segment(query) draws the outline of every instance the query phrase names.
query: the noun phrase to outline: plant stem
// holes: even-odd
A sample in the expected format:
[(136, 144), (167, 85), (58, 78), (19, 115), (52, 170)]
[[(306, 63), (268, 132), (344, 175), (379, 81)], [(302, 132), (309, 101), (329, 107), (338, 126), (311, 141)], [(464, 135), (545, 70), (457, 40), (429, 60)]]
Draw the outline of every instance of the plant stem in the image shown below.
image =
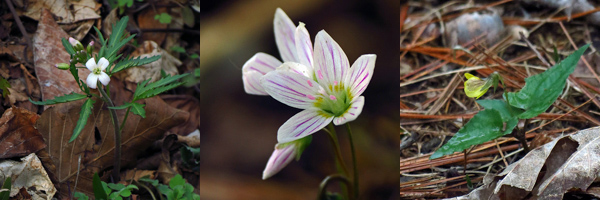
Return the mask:
[(352, 132), (349, 123), (346, 123), (346, 124), (348, 135), (351, 151), (353, 166), (353, 174), (354, 190), (354, 198), (358, 200), (359, 192), (358, 170), (357, 168), (356, 155), (354, 146), (353, 141)]
[[(114, 128), (114, 137), (115, 142), (114, 161), (115, 162), (113, 170), (113, 180), (116, 184), (120, 179), (120, 175), (121, 153), (121, 134), (117, 117), (116, 112), (114, 109), (109, 109), (110, 114), (113, 122)], [(98, 81), (97, 86), (97, 87), (101, 94), (103, 99), (110, 107), (114, 107), (114, 104), (108, 96), (101, 84)]]
[(338, 142), (336, 133), (334, 128), (332, 124), (329, 124), (328, 129), (329, 127), (329, 131), (327, 131), (329, 134), (331, 141), (331, 142), (334, 147), (335, 155), (337, 163), (341, 166), (343, 174), (347, 176), (348, 176), (348, 172), (347, 167), (346, 167), (342, 157), (340, 147)]
[(326, 189), (330, 182), (331, 183), (333, 181), (339, 181), (345, 184), (350, 188), (350, 182), (346, 176), (339, 174), (333, 174), (335, 175), (330, 175), (325, 178), (320, 184), (319, 191), (319, 195), (318, 199), (322, 200), (326, 200), (327, 198), (326, 193)]
[(121, 133), (124, 126), (126, 121), (131, 108), (132, 107), (128, 107), (126, 111), (125, 115), (120, 127), (120, 128)]
[(527, 143), (525, 134), (525, 130), (527, 126), (529, 120), (527, 119), (525, 119), (523, 128), (518, 130), (516, 136), (518, 137), (516, 137), (521, 143), (525, 151), (525, 153), (528, 153), (530, 150)]

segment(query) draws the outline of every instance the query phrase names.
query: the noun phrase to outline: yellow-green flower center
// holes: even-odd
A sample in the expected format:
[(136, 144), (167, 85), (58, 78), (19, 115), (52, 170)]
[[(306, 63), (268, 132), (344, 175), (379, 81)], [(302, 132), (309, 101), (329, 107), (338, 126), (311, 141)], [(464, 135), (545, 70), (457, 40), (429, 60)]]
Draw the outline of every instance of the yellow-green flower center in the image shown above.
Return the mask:
[(330, 115), (336, 116), (337, 117), (343, 115), (347, 111), (351, 104), (352, 95), (350, 93), (349, 89), (344, 89), (344, 86), (336, 83), (334, 85), (330, 85), (328, 93), (323, 91), (322, 96), (316, 97), (316, 101), (314, 105), (319, 108), (324, 112)]

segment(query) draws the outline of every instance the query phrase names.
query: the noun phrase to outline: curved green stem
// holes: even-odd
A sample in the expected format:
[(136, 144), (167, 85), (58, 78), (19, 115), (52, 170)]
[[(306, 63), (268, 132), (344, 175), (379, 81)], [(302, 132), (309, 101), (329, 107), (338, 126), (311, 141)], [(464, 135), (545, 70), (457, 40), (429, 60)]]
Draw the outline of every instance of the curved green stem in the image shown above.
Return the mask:
[(348, 176), (348, 171), (343, 159), (340, 148), (337, 138), (336, 132), (332, 124), (329, 124), (328, 128), (330, 129), (327, 131), (326, 131), (330, 137), (332, 145), (334, 146), (334, 151), (337, 163), (342, 169), (342, 173), (347, 176)]
[(346, 123), (346, 124), (348, 135), (351, 150), (353, 166), (353, 170), (354, 194), (354, 198), (358, 199), (359, 193), (359, 192), (358, 171), (357, 166), (355, 150), (353, 142), (353, 139), (351, 129), (349, 123)]
[[(114, 161), (115, 162), (113, 170), (113, 180), (114, 182), (118, 182), (120, 178), (120, 174), (121, 154), (121, 134), (117, 117), (116, 112), (114, 109), (108, 109), (110, 113), (113, 122), (114, 128), (114, 138), (115, 142)], [(102, 98), (110, 107), (114, 107), (114, 104), (107, 94), (102, 86), (98, 80), (97, 85), (97, 87), (101, 94), (102, 94)]]
[(326, 200), (327, 198), (326, 193), (326, 189), (329, 184), (333, 181), (339, 181), (345, 184), (350, 188), (350, 182), (346, 176), (339, 174), (333, 174), (335, 175), (330, 175), (325, 178), (320, 184), (319, 190), (319, 194), (318, 199), (322, 200)]

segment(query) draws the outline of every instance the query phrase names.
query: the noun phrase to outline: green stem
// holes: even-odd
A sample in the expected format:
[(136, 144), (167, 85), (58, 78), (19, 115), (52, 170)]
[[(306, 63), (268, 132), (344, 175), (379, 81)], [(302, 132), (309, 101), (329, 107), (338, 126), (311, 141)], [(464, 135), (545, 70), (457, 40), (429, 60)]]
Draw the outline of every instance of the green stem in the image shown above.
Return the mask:
[(121, 133), (124, 126), (126, 121), (131, 108), (132, 107), (128, 107), (126, 111), (125, 115), (120, 127), (120, 128)]
[(357, 166), (355, 149), (354, 147), (352, 133), (349, 123), (346, 123), (346, 124), (348, 135), (351, 151), (353, 166), (353, 175), (354, 181), (353, 179), (354, 185), (354, 198), (358, 199), (359, 194), (359, 190), (358, 171)]
[(332, 124), (329, 124), (328, 129), (329, 127), (329, 130), (325, 132), (328, 132), (331, 140), (331, 142), (334, 147), (334, 151), (337, 163), (341, 166), (343, 174), (347, 176), (348, 176), (348, 172), (347, 168), (344, 163), (340, 148), (337, 138), (336, 132)]
[[(153, 200), (156, 200), (156, 198), (151, 189), (144, 184), (134, 180), (136, 184), (137, 185), (138, 185), (146, 189), (150, 194)], [(162, 200), (162, 198), (160, 199)]]
[(350, 188), (350, 182), (346, 176), (339, 174), (333, 174), (335, 175), (330, 175), (325, 178), (320, 184), (319, 191), (319, 195), (318, 199), (323, 200), (327, 200), (326, 191), (327, 186), (333, 181), (339, 181), (345, 184)]
[[(113, 170), (113, 180), (115, 183), (119, 181), (120, 177), (121, 154), (121, 134), (117, 117), (116, 112), (114, 109), (109, 109), (110, 114), (113, 122), (114, 128), (115, 147), (114, 156), (114, 162), (115, 162)], [(97, 87), (101, 94), (103, 99), (110, 107), (114, 107), (114, 103), (110, 99), (102, 86), (98, 80), (97, 85)]]

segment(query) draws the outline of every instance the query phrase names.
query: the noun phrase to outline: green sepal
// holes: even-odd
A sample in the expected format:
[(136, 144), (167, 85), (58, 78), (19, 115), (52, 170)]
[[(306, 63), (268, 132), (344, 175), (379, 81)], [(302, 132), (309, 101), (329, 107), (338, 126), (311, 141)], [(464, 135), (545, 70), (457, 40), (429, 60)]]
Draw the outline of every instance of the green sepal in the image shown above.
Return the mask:
[(73, 93), (62, 96), (54, 97), (56, 98), (44, 101), (34, 101), (30, 99), (29, 98), (30, 102), (36, 105), (50, 105), (59, 103), (63, 103), (80, 100), (85, 98), (88, 96), (87, 95), (71, 92)]
[(562, 92), (566, 84), (566, 80), (573, 71), (584, 52), (589, 46), (588, 44), (582, 47), (566, 58), (555, 66), (542, 73), (529, 77), (525, 79), (526, 83), (524, 87), (518, 92), (511, 92), (505, 93), (504, 97), (510, 104), (512, 106), (526, 110), (522, 113), (517, 118), (524, 119), (533, 118), (547, 110), (556, 100)]
[(69, 143), (74, 141), (78, 136), (81, 132), (85, 126), (88, 120), (88, 119), (92, 112), (93, 105), (95, 102), (92, 98), (88, 98), (84, 103), (81, 108), (80, 115), (75, 128), (74, 128), (72, 136), (69, 141)]
[(298, 150), (296, 151), (296, 155), (295, 157), (296, 161), (299, 161), (300, 158), (305, 149), (309, 146), (312, 141), (312, 135), (309, 135), (305, 137), (295, 141), (296, 142), (298, 143)]

